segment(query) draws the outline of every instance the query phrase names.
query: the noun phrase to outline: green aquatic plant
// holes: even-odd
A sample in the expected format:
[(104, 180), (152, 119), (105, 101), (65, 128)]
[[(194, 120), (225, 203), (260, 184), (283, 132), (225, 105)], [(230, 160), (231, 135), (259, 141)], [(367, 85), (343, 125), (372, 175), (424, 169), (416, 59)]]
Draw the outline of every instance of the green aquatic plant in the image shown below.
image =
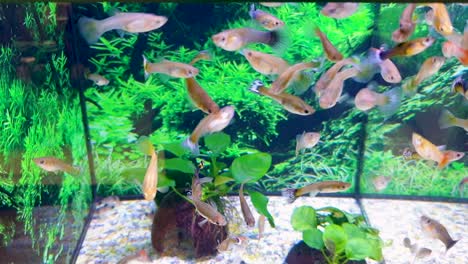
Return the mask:
[(378, 261), (383, 260), (382, 250), (383, 242), (379, 235), (379, 231), (367, 225), (362, 215), (351, 214), (334, 207), (326, 207), (316, 209), (310, 206), (302, 206), (295, 209), (291, 217), (291, 224), (294, 230), (301, 232), (303, 241), (310, 247), (321, 251), (327, 263), (332, 264), (346, 263), (350, 260), (362, 260), (369, 258)]

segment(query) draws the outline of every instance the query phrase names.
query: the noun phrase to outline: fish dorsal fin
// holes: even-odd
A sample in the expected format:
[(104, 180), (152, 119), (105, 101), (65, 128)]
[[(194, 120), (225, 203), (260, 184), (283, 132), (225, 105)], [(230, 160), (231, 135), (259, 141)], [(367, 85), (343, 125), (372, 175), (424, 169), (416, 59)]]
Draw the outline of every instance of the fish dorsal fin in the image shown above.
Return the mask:
[(446, 150), (446, 145), (439, 145), (441, 146), (436, 146), (438, 150), (442, 151)]

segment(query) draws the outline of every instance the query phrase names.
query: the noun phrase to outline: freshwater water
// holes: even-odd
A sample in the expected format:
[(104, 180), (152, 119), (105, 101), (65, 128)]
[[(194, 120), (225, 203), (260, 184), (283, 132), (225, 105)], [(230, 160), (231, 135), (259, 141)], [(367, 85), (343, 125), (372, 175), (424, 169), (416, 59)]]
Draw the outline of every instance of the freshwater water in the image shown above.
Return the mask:
[[(445, 4), (345, 3), (156, 3), (110, 2), (88, 3), (34, 3), (0, 4), (0, 214), (0, 263), (114, 263), (143, 249), (154, 263), (203, 261), (207, 263), (283, 263), (290, 248), (304, 237), (290, 221), (293, 210), (303, 206), (321, 207), (331, 206), (359, 215), (368, 205), (367, 224), (380, 230), (385, 263), (403, 263), (398, 254), (413, 258), (402, 242), (404, 236), (428, 246), (435, 240), (443, 250), (445, 244), (425, 234), (419, 216), (426, 214), (444, 225), (454, 240), (465, 237), (468, 214), (467, 165), (468, 71), (468, 10), (465, 4)], [(441, 248), (432, 248), (432, 255), (417, 259), (417, 263), (468, 263), (462, 239), (443, 256)], [(244, 222), (238, 196), (241, 184), (256, 223), (249, 228)], [(259, 215), (266, 216), (265, 244), (257, 243)], [(230, 236), (245, 242), (223, 251), (217, 245)], [(381, 221), (399, 222), (406, 227), (398, 235), (392, 234)], [(356, 198), (404, 199), (400, 204), (393, 200), (371, 200), (360, 207), (352, 201)], [(284, 238), (283, 248), (276, 250), (269, 241)], [(336, 198), (298, 197), (309, 193)], [(418, 205), (403, 201), (426, 199), (427, 203)], [(201, 178), (201, 193), (197, 189), (194, 174)], [(208, 203), (208, 209), (196, 202)]]

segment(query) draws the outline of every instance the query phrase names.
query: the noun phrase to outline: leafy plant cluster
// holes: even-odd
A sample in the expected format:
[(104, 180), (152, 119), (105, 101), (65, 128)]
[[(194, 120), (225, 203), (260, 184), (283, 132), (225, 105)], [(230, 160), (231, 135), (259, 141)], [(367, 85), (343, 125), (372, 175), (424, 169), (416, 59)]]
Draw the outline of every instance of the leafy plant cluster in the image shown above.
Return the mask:
[[(0, 191), (0, 206), (7, 206), (17, 209), (18, 219), (24, 222), (26, 232), (31, 238), (35, 250), (46, 258), (56, 259), (61, 253), (54, 248), (60, 233), (59, 229), (63, 233), (66, 223), (64, 217), (70, 208), (74, 209), (76, 224), (74, 232), (77, 238), (90, 201), (89, 175), (84, 174), (76, 178), (66, 175), (62, 177), (45, 172), (32, 162), (35, 157), (52, 156), (65, 159), (74, 160), (74, 164), (83, 168), (87, 167), (86, 153), (79, 100), (68, 83), (69, 75), (64, 54), (53, 54), (50, 61), (45, 66), (45, 81), (39, 89), (14, 77), (12, 69), (8, 67), (2, 67), (6, 64), (12, 64), (13, 56), (18, 53), (13, 48), (1, 47), (0, 92), (0, 112), (4, 113), (0, 118), (1, 129), (0, 134), (0, 166), (1, 170)], [(34, 208), (44, 203), (43, 197), (48, 197), (48, 203), (60, 206), (59, 221), (37, 231), (34, 228), (36, 222), (33, 213)]]
[(361, 215), (356, 215), (345, 212), (333, 207), (326, 207), (315, 209), (310, 206), (302, 206), (295, 209), (291, 217), (291, 224), (294, 230), (302, 232), (303, 236), (303, 240), (308, 246), (321, 251), (326, 260), (330, 264), (346, 263), (350, 260), (362, 260), (369, 258), (377, 261), (381, 261), (383, 257), (382, 252), (383, 241), (379, 237), (379, 231), (367, 225)]

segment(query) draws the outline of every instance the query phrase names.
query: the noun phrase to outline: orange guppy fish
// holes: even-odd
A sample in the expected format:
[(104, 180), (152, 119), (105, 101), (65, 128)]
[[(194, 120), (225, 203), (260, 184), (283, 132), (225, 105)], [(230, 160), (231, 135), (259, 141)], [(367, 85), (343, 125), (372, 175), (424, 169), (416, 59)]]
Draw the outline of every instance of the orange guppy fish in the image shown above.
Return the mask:
[(416, 4), (408, 4), (404, 10), (400, 18), (400, 21), (399, 28), (392, 33), (392, 40), (399, 43), (399, 42), (403, 42), (407, 40), (413, 33), (416, 25), (415, 21), (413, 21), (413, 13), (416, 7)]
[(261, 10), (255, 8), (255, 4), (252, 4), (249, 13), (250, 16), (257, 21), (260, 25), (266, 29), (270, 30), (274, 30), (282, 27), (286, 24), (285, 23), (276, 17), (268, 13)]
[(453, 240), (451, 236), (449, 234), (447, 230), (441, 223), (436, 220), (424, 215), (420, 217), (420, 222), (422, 229), (429, 237), (433, 238), (438, 239), (443, 242), (446, 247), (446, 252), (458, 242), (458, 240)]
[(345, 191), (351, 187), (351, 184), (345, 182), (337, 181), (322, 181), (324, 182), (319, 182), (308, 185), (301, 188), (293, 189), (295, 188), (285, 189), (282, 192), (282, 196), (287, 198), (289, 203), (291, 203), (295, 201), (297, 197), (301, 196), (305, 194), (310, 193), (311, 196), (315, 196), (319, 193), (333, 193), (338, 192)]
[(400, 43), (393, 48), (387, 51), (382, 52), (380, 55), (381, 59), (383, 60), (396, 56), (413, 56), (420, 53), (424, 51), (429, 47), (435, 42), (435, 38), (431, 37), (422, 37), (424, 38), (419, 38), (412, 40)]
[(254, 69), (258, 72), (265, 75), (277, 75), (281, 74), (287, 70), (290, 66), (287, 61), (283, 59), (270, 54), (260, 52), (248, 49), (243, 49), (242, 54), (247, 60)]
[(60, 171), (65, 172), (69, 174), (76, 175), (80, 173), (80, 168), (74, 166), (69, 164), (62, 160), (54, 157), (41, 157), (39, 158), (35, 158), (34, 157), (33, 162), (41, 168), (49, 172), (53, 172), (56, 173)]
[(452, 150), (446, 151), (442, 151), (436, 146), (432, 143), (417, 133), (413, 133), (412, 138), (412, 143), (416, 151), (423, 159), (430, 160), (434, 161), (438, 163), (438, 168), (441, 169), (445, 167), (450, 163), (454, 161), (458, 160), (464, 157), (464, 153), (462, 152), (450, 151)]
[(143, 64), (144, 72), (146, 77), (153, 73), (159, 73), (168, 75), (175, 78), (190, 78), (198, 75), (199, 71), (198, 69), (189, 64), (182, 63), (178, 62), (174, 62), (166, 60), (162, 60), (161, 62), (153, 63), (147, 61), (146, 57), (143, 56), (144, 66)]
[(320, 40), (326, 56), (330, 61), (337, 62), (343, 59), (343, 56), (330, 41), (326, 35), (320, 30), (320, 28), (316, 26), (314, 29), (315, 33), (319, 38)]
[(219, 111), (219, 107), (212, 99), (208, 94), (200, 85), (194, 78), (185, 78), (186, 86), (190, 98), (194, 105), (202, 111), (208, 114), (215, 113)]

